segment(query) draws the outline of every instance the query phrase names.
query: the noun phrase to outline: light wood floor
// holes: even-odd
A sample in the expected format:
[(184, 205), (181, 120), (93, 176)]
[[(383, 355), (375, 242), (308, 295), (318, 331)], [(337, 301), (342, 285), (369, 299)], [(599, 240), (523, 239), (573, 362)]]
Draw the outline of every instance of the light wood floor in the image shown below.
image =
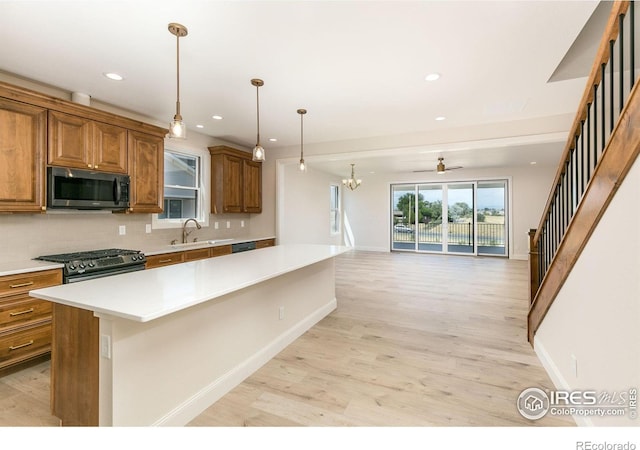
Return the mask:
[[(402, 253), (352, 252), (337, 258), (336, 277), (338, 308), (267, 364), (191, 422), (192, 426), (573, 426), (572, 419), (547, 417), (535, 423), (521, 417), (515, 407), (516, 397), (526, 387), (553, 388), (552, 384), (526, 340), (527, 286), (527, 262), (502, 259)], [(48, 362), (0, 379), (0, 425), (57, 425), (57, 420), (49, 415)]]

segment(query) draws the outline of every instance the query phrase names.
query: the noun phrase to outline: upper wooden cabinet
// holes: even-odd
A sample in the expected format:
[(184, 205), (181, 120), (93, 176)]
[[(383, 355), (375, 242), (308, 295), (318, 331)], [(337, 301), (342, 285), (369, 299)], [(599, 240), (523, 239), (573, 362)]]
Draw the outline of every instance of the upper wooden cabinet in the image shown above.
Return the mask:
[(211, 182), (212, 190), (211, 214), (230, 213), (262, 213), (262, 163), (252, 161), (250, 153), (224, 146), (208, 147), (211, 155)]
[(45, 207), (45, 184), (44, 161), (46, 149), (46, 132), (47, 114), (46, 109), (3, 98), (0, 98), (0, 212), (41, 212)]
[(121, 127), (55, 111), (49, 111), (48, 137), (49, 141), (48, 152), (48, 161), (49, 165), (87, 169), (93, 169), (108, 172), (127, 173), (127, 130)]
[(165, 129), (115, 114), (65, 100), (6, 83), (0, 81), (0, 212), (40, 212), (46, 210), (46, 165), (129, 174), (131, 178), (130, 196), (131, 200), (130, 212), (151, 213), (161, 212), (163, 204), (164, 174), (163, 170)]
[(164, 138), (133, 131), (128, 131), (128, 137), (129, 173), (131, 178), (130, 191), (130, 212), (151, 213), (157, 213), (162, 212), (164, 200)]

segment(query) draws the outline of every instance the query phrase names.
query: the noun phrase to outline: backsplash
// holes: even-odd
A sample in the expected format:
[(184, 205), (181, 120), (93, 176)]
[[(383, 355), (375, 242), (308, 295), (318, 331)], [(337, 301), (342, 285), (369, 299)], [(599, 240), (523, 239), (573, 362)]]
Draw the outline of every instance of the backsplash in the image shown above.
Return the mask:
[[(152, 223), (150, 214), (116, 214), (101, 212), (73, 213), (61, 213), (0, 215), (0, 262), (30, 259), (41, 255), (109, 248), (123, 248), (137, 250), (145, 250), (167, 245), (174, 239), (181, 243), (182, 237), (182, 228), (164, 229), (152, 229), (152, 233), (146, 233), (146, 225)], [(194, 231), (188, 236), (189, 242), (196, 238), (201, 241), (212, 239), (252, 237), (249, 214), (231, 214), (229, 215), (211, 215), (209, 225), (200, 229), (188, 228)], [(126, 235), (119, 235), (119, 228), (123, 224), (126, 228)], [(219, 230), (214, 228), (214, 222), (219, 222)], [(230, 228), (226, 228), (229, 221)], [(242, 220), (245, 226), (241, 227)]]

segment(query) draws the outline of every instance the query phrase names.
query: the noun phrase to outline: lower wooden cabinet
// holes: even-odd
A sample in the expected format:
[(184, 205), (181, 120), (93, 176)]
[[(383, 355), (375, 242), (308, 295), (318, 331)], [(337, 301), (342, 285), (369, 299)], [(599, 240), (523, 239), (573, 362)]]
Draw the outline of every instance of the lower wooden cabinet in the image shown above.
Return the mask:
[[(217, 246), (195, 249), (178, 252), (174, 252), (156, 255), (146, 256), (147, 261), (144, 268), (148, 269), (186, 262), (232, 254), (232, 245)], [(275, 239), (265, 239), (256, 241), (256, 249), (275, 246)]]
[(184, 252), (174, 252), (172, 253), (168, 253), (156, 255), (147, 256), (145, 268), (148, 269), (170, 265), (184, 262)]
[(52, 303), (46, 301), (34, 299), (28, 295), (29, 290), (62, 284), (62, 269), (54, 269), (0, 277), (0, 375), (7, 369), (11, 368), (37, 357), (47, 355), (51, 350)]

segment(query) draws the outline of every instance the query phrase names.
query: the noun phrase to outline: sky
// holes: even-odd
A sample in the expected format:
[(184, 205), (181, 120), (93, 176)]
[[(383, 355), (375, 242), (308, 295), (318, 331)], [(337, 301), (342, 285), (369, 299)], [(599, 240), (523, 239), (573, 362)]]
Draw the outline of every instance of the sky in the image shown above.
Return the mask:
[[(481, 187), (477, 192), (478, 209), (491, 208), (499, 209), (504, 209), (504, 191), (502, 188), (488, 187)], [(472, 194), (470, 188), (471, 184), (463, 184), (459, 186), (465, 188), (455, 188), (449, 187), (448, 194), (449, 204), (454, 204), (458, 202), (466, 203), (472, 206)], [(432, 201), (442, 200), (442, 189), (441, 185), (421, 185), (419, 193), (423, 195), (425, 201)], [(403, 185), (405, 186), (395, 185), (393, 193), (394, 208), (397, 203), (399, 198), (408, 192), (414, 192), (414, 185)]]

